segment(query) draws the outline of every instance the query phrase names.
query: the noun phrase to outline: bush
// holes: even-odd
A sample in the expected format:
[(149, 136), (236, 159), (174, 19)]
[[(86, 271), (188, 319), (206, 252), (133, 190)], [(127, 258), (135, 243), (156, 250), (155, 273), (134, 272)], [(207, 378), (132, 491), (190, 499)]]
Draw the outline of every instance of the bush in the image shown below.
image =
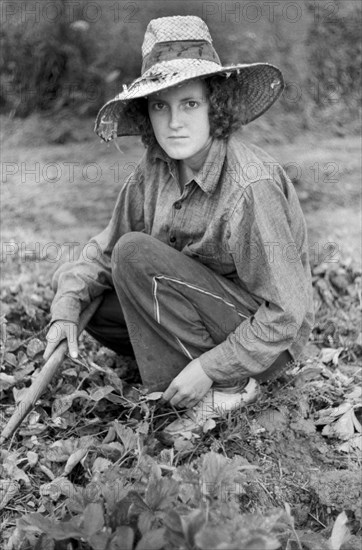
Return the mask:
[(315, 111), (326, 110), (330, 115), (332, 106), (337, 114), (343, 117), (343, 123), (347, 119), (352, 120), (358, 116), (360, 101), (362, 54), (360, 28), (362, 10), (360, 4), (356, 3), (354, 10), (347, 13), (343, 11), (341, 2), (334, 3), (338, 8), (333, 17), (320, 17), (314, 19), (309, 31), (308, 44), (308, 57), (310, 69), (310, 74), (307, 81), (307, 88), (310, 92), (310, 101), (314, 104)]
[[(27, 116), (35, 111), (52, 112), (67, 109), (78, 114), (94, 115), (105, 101), (111, 98), (138, 75), (141, 64), (140, 48), (147, 23), (153, 18), (178, 14), (201, 14), (194, 2), (185, 1), (141, 3), (135, 3), (135, 14), (122, 12), (117, 19), (107, 3), (103, 7), (101, 20), (90, 23), (81, 19), (90, 0), (81, 0), (75, 3), (71, 20), (67, 8), (67, 0), (55, 0), (59, 15), (54, 22), (43, 20), (37, 22), (12, 19), (1, 31), (0, 84), (0, 108), (17, 116)], [(336, 120), (340, 126), (356, 119), (358, 111), (360, 79), (361, 43), (359, 36), (359, 24), (361, 9), (358, 3), (334, 0), (335, 11), (333, 17), (323, 12), (321, 17), (316, 17), (314, 0), (304, 0), (303, 17), (297, 25), (286, 24), (281, 14), (272, 22), (265, 17), (254, 25), (245, 20), (221, 22), (219, 16), (207, 20), (216, 48), (224, 64), (243, 62), (268, 61), (280, 67), (290, 88), (281, 98), (279, 105), (280, 114), (292, 117), (299, 127), (308, 127), (312, 121)], [(299, 92), (294, 99), (293, 85)], [(225, 25), (229, 30), (225, 40)], [(27, 0), (29, 6), (35, 2)]]
[(80, 103), (84, 103), (84, 98), (97, 91), (101, 90), (101, 75), (93, 66), (96, 48), (96, 44), (90, 35), (70, 26), (65, 17), (64, 2), (59, 1), (60, 16), (56, 24), (44, 20), (35, 25), (31, 22), (23, 23), (19, 22), (3, 28), (1, 37), (2, 55), (0, 64), (1, 72), (1, 105), (19, 116), (26, 116), (36, 110), (43, 111), (50, 110), (54, 111), (66, 107), (77, 107)]

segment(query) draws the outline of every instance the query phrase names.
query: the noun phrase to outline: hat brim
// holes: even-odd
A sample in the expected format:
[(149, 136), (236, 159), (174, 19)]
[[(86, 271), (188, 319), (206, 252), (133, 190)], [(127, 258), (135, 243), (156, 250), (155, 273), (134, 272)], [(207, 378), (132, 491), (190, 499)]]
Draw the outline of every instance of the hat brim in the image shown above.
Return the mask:
[(139, 135), (140, 131), (135, 121), (125, 115), (124, 110), (129, 101), (139, 98), (146, 97), (152, 94), (193, 80), (197, 78), (203, 78), (218, 75), (223, 75), (227, 78), (236, 78), (240, 87), (243, 100), (242, 111), (244, 115), (242, 124), (247, 124), (260, 116), (273, 105), (280, 95), (284, 86), (282, 72), (276, 67), (267, 63), (240, 64), (222, 67), (216, 63), (204, 60), (194, 59), (180, 59), (178, 60), (166, 61), (155, 65), (132, 83), (129, 87), (124, 86), (124, 90), (100, 109), (95, 122), (95, 131), (103, 140), (108, 141), (118, 136)]

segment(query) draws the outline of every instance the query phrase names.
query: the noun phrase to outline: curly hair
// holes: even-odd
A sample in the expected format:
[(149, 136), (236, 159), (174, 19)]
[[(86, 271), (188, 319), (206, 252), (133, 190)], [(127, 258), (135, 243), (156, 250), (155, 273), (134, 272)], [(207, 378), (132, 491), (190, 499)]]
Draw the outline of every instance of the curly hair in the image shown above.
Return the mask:
[[(206, 85), (209, 103), (209, 111), (210, 135), (215, 138), (220, 139), (226, 139), (235, 131), (239, 129), (243, 122), (245, 115), (245, 106), (242, 100), (241, 88), (236, 75), (232, 75), (227, 78), (224, 76), (217, 75), (215, 76), (207, 77), (203, 79)], [(130, 101), (125, 107), (124, 114), (134, 120), (140, 131), (143, 144), (147, 147), (151, 147), (156, 143), (156, 139), (153, 130), (148, 113), (148, 105), (147, 98), (138, 98)]]

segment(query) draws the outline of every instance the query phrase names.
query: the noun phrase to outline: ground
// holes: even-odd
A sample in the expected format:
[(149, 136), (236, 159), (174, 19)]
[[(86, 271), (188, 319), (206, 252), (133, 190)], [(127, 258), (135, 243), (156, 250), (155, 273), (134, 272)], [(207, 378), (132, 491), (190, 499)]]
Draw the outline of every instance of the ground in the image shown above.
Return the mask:
[[(118, 548), (120, 538), (124, 548), (233, 548), (264, 549), (354, 549), (361, 548), (361, 495), (360, 484), (361, 418), (360, 395), (362, 342), (359, 322), (361, 305), (360, 282), (360, 140), (355, 136), (336, 137), (307, 132), (288, 141), (248, 128), (244, 138), (263, 147), (285, 167), (296, 187), (308, 226), (317, 323), (302, 359), (277, 379), (262, 386), (262, 400), (245, 411), (228, 414), (197, 437), (187, 434), (173, 444), (162, 435), (162, 427), (175, 417), (175, 412), (144, 396), (133, 374), (135, 365), (131, 357), (116, 357), (84, 334), (81, 338), (81, 358), (74, 361), (67, 358), (42, 398), (16, 434), (3, 446), (0, 490), (4, 543), (8, 549), (43, 548)], [(120, 186), (143, 150), (137, 138), (120, 141), (121, 151), (101, 143), (92, 134), (92, 121), (44, 122), (41, 129), (35, 116), (26, 121), (3, 119), (2, 166), (2, 312), (7, 322), (2, 324), (2, 429), (13, 411), (15, 402), (42, 365), (41, 357), (52, 295), (49, 281), (56, 266), (79, 255), (82, 245), (107, 224)], [(348, 516), (349, 543), (343, 537), (343, 510)]]

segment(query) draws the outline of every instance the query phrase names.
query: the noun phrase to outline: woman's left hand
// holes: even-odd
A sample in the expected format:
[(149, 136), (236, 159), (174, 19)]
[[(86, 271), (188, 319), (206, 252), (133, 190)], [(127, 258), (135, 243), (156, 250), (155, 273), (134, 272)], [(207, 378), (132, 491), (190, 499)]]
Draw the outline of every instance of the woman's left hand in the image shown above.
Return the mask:
[(198, 358), (196, 358), (189, 363), (173, 380), (169, 386), (164, 392), (163, 397), (166, 401), (169, 401), (171, 405), (179, 407), (191, 408), (200, 401), (211, 387), (213, 383), (213, 381), (204, 371)]

